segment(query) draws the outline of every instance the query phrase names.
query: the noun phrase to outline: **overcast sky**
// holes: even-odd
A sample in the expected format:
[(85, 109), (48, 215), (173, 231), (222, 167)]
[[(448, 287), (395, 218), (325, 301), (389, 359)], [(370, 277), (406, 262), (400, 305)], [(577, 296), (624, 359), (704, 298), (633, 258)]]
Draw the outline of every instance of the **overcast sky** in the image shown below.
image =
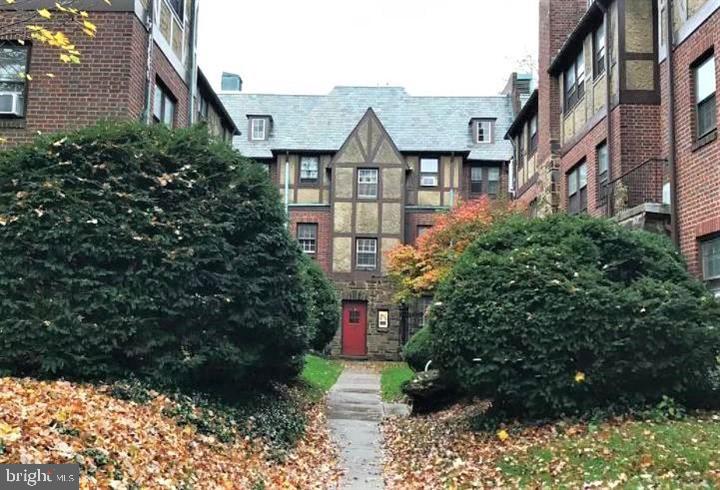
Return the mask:
[(239, 73), (244, 81), (243, 91), (249, 93), (326, 94), (336, 85), (404, 86), (411, 95), (494, 95), (501, 90), (511, 71), (517, 70), (520, 60), (530, 55), (537, 58), (538, 0), (248, 0), (205, 0), (200, 3), (199, 64), (217, 89), (222, 71)]

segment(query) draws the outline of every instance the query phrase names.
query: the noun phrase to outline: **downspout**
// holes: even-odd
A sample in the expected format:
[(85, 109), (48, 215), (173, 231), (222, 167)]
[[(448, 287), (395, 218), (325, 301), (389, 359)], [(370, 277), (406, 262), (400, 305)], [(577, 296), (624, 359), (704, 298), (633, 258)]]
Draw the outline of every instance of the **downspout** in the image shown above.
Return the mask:
[(599, 3), (604, 15), (605, 45), (605, 62), (606, 90), (605, 104), (606, 108), (606, 131), (608, 167), (607, 183), (605, 191), (607, 200), (606, 209), (606, 217), (612, 217), (614, 213), (614, 203), (610, 201), (608, 194), (609, 189), (608, 186), (613, 178), (613, 150), (614, 144), (612, 133), (611, 104), (611, 75), (610, 50), (611, 44), (610, 35), (610, 14), (608, 8), (604, 5)]
[(678, 249), (680, 244), (679, 235), (677, 185), (676, 149), (675, 136), (676, 131), (675, 110), (674, 64), (673, 13), (673, 0), (667, 0), (666, 12), (667, 22), (666, 26), (667, 36), (667, 55), (668, 99), (668, 140), (669, 144), (668, 151), (668, 163), (670, 178), (671, 234), (673, 242)]
[(286, 227), (289, 226), (289, 186), (290, 170), (289, 155), (286, 151), (285, 167), (284, 171), (285, 175), (284, 190), (284, 202), (286, 215), (287, 219), (286, 223)]
[(189, 89), (188, 118), (190, 127), (196, 122), (195, 105), (195, 101), (197, 94), (197, 73), (198, 69), (197, 60), (197, 36), (198, 14), (198, 2), (194, 1), (192, 10), (192, 18), (190, 22), (190, 34), (189, 43), (191, 51), (189, 61), (188, 72), (187, 77), (189, 81)]
[(145, 26), (148, 36), (146, 55), (146, 72), (145, 76), (146, 80), (145, 95), (145, 101), (143, 113), (141, 117), (144, 123), (149, 125), (152, 121), (151, 108), (154, 85), (152, 77), (154, 42), (154, 26), (155, 4), (155, 0), (148, 0)]
[(509, 166), (509, 177), (508, 190), (511, 201), (517, 198), (515, 185), (517, 181), (517, 158), (516, 158), (518, 149), (516, 144), (514, 138), (510, 138), (509, 140), (513, 149), (513, 155), (510, 161)]

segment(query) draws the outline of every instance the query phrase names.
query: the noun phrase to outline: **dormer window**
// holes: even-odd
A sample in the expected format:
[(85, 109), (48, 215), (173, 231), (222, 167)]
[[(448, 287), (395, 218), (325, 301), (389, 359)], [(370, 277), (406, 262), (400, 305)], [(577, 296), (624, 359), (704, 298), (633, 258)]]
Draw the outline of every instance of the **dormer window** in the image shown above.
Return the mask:
[(267, 139), (267, 118), (251, 118), (250, 121), (251, 128), (250, 135), (252, 141), (262, 141)]
[(492, 120), (477, 120), (475, 123), (475, 142), (479, 144), (488, 143), (492, 143), (492, 136), (493, 124)]

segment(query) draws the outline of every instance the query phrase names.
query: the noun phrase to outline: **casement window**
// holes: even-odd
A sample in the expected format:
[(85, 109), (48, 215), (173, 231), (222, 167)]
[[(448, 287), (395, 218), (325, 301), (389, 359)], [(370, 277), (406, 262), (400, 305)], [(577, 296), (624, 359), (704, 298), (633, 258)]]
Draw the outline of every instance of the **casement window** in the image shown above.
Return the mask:
[(25, 116), (25, 110), (26, 90), (27, 86), (26, 76), (28, 68), (28, 47), (23, 45), (7, 42), (0, 42), (0, 117), (21, 118)]
[(419, 237), (423, 236), (426, 233), (432, 229), (432, 225), (418, 225), (417, 227), (416, 236)]
[(583, 98), (585, 91), (585, 66), (584, 49), (582, 49), (578, 55), (574, 63), (566, 70), (564, 78), (564, 104), (566, 112), (570, 110)]
[(529, 129), (530, 133), (528, 152), (529, 154), (533, 154), (537, 150), (538, 136), (538, 129), (537, 125), (538, 121), (536, 114), (530, 121)]
[(475, 141), (479, 144), (492, 142), (492, 135), (493, 125), (491, 120), (477, 120), (475, 124)]
[(198, 119), (202, 121), (207, 121), (209, 112), (209, 104), (206, 98), (202, 96), (199, 96), (198, 105)]
[(164, 86), (156, 82), (154, 94), (153, 115), (154, 122), (158, 124), (164, 124), (169, 127), (174, 127), (175, 122), (176, 100)]
[(584, 162), (574, 168), (567, 176), (568, 210), (568, 214), (579, 214), (587, 211), (587, 164)]
[(377, 239), (371, 238), (358, 238), (356, 241), (356, 268), (359, 270), (375, 270), (377, 267)]
[(606, 35), (605, 26), (604, 23), (593, 33), (593, 74), (596, 79), (605, 72), (606, 50), (605, 52)]
[(499, 194), (500, 180), (500, 169), (497, 167), (491, 167), (487, 169), (488, 171), (488, 194), (493, 197), (497, 196)]
[(267, 118), (251, 118), (250, 120), (251, 132), (250, 137), (252, 141), (262, 141), (267, 139)]
[(439, 184), (439, 160), (436, 158), (420, 158), (420, 187), (437, 187)]
[(605, 192), (608, 181), (609, 171), (609, 160), (607, 142), (602, 142), (596, 149), (597, 172), (598, 192), (598, 196), (603, 196)]
[(500, 167), (471, 167), (470, 172), (470, 191), (472, 195), (479, 195), (486, 194), (492, 197), (496, 197), (499, 193), (500, 189)]
[(358, 198), (365, 199), (376, 199), (378, 195), (378, 176), (379, 172), (378, 169), (358, 169), (357, 179), (357, 192)]
[(701, 138), (705, 136), (716, 129), (716, 100), (715, 96), (716, 86), (716, 79), (714, 55), (711, 55), (700, 63), (694, 67), (695, 95), (695, 101), (697, 128), (697, 139)]
[(319, 158), (315, 156), (302, 156), (300, 163), (300, 183), (307, 184), (317, 183), (319, 176)]
[(318, 227), (316, 223), (302, 223), (297, 225), (297, 238), (303, 252), (309, 255), (315, 255), (317, 250), (317, 233)]
[(471, 179), (470, 177), (471, 185), (471, 190), (470, 188), (472, 194), (482, 194), (484, 190), (483, 183), (484, 179), (483, 176), (484, 172), (482, 167), (471, 167)]
[(701, 254), (702, 260), (703, 278), (710, 289), (714, 293), (716, 297), (720, 297), (720, 237), (714, 237), (714, 238), (700, 242)]

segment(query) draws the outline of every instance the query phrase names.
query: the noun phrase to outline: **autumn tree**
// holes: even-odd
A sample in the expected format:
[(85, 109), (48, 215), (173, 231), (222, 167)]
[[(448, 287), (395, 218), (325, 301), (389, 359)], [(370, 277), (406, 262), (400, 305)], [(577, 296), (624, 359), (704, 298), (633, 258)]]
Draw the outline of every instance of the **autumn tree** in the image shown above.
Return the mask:
[(448, 273), (469, 244), (488, 229), (493, 222), (516, 212), (518, 206), (502, 200), (492, 200), (486, 196), (478, 199), (466, 201), (449, 212), (438, 215), (433, 228), (418, 238), (416, 245), (399, 245), (388, 253), (389, 264), (388, 271), (397, 288), (397, 299), (402, 301), (432, 293), (438, 284)]

